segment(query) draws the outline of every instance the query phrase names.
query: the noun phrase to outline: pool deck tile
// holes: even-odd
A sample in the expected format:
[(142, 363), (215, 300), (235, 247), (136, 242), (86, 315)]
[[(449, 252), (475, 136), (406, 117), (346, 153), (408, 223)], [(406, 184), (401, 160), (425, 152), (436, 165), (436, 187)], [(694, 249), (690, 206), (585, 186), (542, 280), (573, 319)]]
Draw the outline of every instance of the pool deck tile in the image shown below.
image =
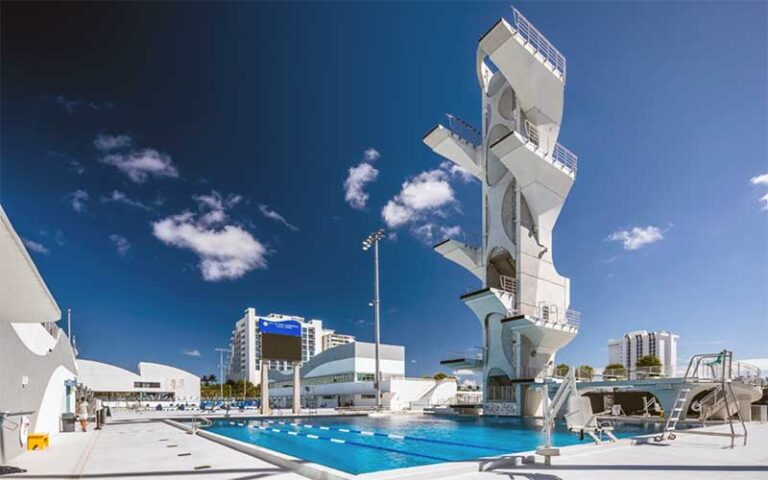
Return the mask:
[[(445, 465), (418, 467), (412, 469), (368, 474), (360, 477), (367, 480), (424, 480), (428, 479), (455, 480), (614, 480), (618, 479), (625, 480), (723, 480), (768, 480), (768, 424), (749, 423), (748, 428), (748, 444), (744, 447), (737, 437), (735, 448), (730, 449), (730, 438), (681, 434), (673, 441), (633, 445), (630, 439), (623, 440), (616, 444), (578, 446), (561, 449), (561, 456), (552, 458), (553, 466), (547, 467), (542, 464), (513, 466), (511, 461), (483, 462), (455, 462), (452, 469)], [(725, 432), (726, 426), (716, 426), (705, 429), (710, 431)], [(537, 463), (543, 459), (537, 456)]]
[[(61, 479), (66, 478), (95, 479), (160, 479), (167, 480), (198, 479), (244, 479), (297, 480), (306, 478), (253, 457), (193, 435), (156, 420), (144, 419), (107, 424), (101, 431), (61, 434), (54, 436), (49, 449), (39, 452), (26, 452), (9, 463), (14, 466), (26, 469), (27, 473), (3, 476), (9, 478)], [(169, 444), (178, 447), (167, 448)], [(183, 456), (178, 453), (190, 453)]]

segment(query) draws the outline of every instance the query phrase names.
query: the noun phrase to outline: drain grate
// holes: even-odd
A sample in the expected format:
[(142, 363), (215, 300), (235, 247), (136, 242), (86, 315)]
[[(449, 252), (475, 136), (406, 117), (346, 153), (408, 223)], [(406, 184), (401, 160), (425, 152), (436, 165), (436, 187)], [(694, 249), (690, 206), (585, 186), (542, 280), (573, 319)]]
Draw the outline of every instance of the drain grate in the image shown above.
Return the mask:
[(194, 470), (200, 470), (212, 468), (211, 467), (210, 465), (199, 465), (201, 466), (196, 466), (195, 465)]
[(28, 470), (25, 470), (20, 468), (8, 466), (0, 466), (0, 475), (4, 475), (18, 473), (24, 473)]
[(168, 448), (175, 448), (179, 446), (176, 444), (170, 444), (165, 446)]
[(191, 453), (185, 452), (186, 453), (181, 453), (177, 454), (177, 456), (182, 457), (187, 456), (191, 456)]

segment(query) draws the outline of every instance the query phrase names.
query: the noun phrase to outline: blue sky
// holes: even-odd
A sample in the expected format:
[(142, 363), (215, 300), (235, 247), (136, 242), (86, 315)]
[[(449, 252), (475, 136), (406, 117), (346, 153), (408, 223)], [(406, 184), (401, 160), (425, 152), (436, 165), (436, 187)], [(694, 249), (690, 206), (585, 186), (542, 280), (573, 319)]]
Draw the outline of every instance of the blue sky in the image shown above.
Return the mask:
[[(410, 376), (436, 372), (444, 353), (480, 344), (480, 324), (457, 297), (478, 284), (468, 273), (432, 252), (430, 245), (448, 231), (480, 231), (480, 186), (445, 168), (420, 139), (448, 111), (478, 126), (481, 108), (474, 68), (476, 41), (509, 7), (502, 3), (400, 4), (240, 4), (208, 4), (3, 6), (0, 199), (62, 308), (73, 308), (75, 331), (82, 356), (133, 368), (138, 361), (166, 362), (201, 374), (218, 372), (214, 347), (226, 346), (232, 326), (246, 307), (323, 319), (329, 327), (371, 340), (371, 255), (360, 250), (361, 239), (388, 220), (397, 236), (382, 244), (383, 341), (405, 345)], [(558, 360), (604, 366), (606, 340), (634, 329), (668, 329), (680, 334), (681, 357), (728, 346), (742, 358), (766, 356), (764, 334), (768, 325), (768, 181), (766, 97), (766, 5), (762, 3), (517, 3), (517, 7), (568, 57), (568, 77), (561, 142), (580, 156), (579, 175), (553, 235), (557, 269), (572, 279), (572, 307), (582, 311), (582, 330)]]

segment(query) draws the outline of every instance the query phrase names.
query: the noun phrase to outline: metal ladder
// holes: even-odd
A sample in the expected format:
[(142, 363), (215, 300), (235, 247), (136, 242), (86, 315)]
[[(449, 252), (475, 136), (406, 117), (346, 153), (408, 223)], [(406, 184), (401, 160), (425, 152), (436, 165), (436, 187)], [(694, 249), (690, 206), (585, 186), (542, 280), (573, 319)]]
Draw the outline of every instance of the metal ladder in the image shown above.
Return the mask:
[(664, 429), (660, 435), (653, 437), (655, 441), (659, 442), (665, 439), (675, 440), (676, 436), (674, 432), (683, 412), (683, 406), (684, 406), (691, 388), (682, 388), (679, 392), (669, 416), (668, 417)]

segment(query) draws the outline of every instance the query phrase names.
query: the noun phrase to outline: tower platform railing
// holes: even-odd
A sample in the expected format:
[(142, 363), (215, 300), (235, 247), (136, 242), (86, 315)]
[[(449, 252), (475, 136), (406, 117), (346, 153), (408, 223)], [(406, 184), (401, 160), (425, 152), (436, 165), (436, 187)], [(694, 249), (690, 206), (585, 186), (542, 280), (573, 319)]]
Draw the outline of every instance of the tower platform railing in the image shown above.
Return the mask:
[(533, 48), (534, 52), (540, 54), (543, 58), (544, 62), (549, 64), (553, 69), (555, 74), (561, 76), (564, 81), (566, 74), (566, 59), (542, 33), (524, 16), (519, 12), (516, 8), (512, 7), (513, 12), (512, 25), (525, 42)]
[(482, 134), (477, 129), (467, 122), (456, 116), (451, 114), (446, 114), (446, 116), (448, 123), (447, 129), (456, 137), (460, 140), (474, 147), (479, 147), (482, 143)]
[(556, 163), (560, 164), (570, 170), (575, 174), (577, 170), (578, 166), (578, 158), (576, 154), (575, 154), (559, 143), (556, 143), (552, 153), (552, 157), (555, 162)]

